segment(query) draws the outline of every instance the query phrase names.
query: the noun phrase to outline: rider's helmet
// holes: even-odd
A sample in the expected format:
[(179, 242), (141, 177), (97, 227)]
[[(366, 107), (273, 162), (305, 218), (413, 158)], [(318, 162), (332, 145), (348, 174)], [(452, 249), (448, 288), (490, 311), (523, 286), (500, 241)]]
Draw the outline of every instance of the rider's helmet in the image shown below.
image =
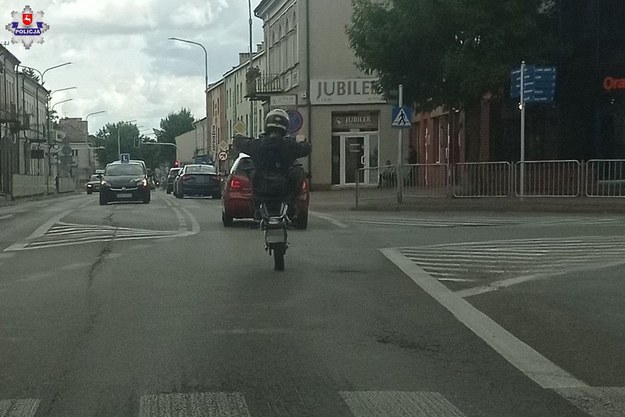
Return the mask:
[(266, 114), (265, 121), (265, 133), (271, 129), (275, 129), (279, 130), (282, 134), (286, 134), (289, 124), (289, 117), (287, 112), (281, 109), (275, 109)]

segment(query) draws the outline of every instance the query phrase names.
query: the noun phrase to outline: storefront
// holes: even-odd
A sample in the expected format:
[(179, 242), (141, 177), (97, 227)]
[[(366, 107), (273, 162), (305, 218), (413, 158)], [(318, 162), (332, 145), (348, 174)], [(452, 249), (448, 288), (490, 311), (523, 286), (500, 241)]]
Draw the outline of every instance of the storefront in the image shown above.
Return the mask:
[(311, 134), (313, 149), (311, 162), (313, 183), (322, 187), (339, 186), (353, 186), (356, 182), (357, 169), (365, 168), (358, 179), (360, 183), (376, 184), (378, 177), (377, 167), (388, 161), (396, 162), (397, 154), (397, 131), (391, 128), (391, 107), (373, 88), (375, 79), (365, 78), (321, 80), (311, 80), (310, 101), (312, 105), (311, 120)]
[(356, 170), (364, 168), (364, 177), (359, 178), (362, 183), (375, 183), (377, 176), (370, 168), (376, 168), (380, 165), (379, 156), (379, 113), (375, 112), (332, 113), (332, 183), (340, 185), (356, 184)]

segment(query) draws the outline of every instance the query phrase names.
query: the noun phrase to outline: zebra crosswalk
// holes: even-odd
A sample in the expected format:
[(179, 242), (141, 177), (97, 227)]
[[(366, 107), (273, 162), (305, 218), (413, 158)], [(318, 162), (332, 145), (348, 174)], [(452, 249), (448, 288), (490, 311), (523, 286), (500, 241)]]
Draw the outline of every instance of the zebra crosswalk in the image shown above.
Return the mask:
[(16, 243), (5, 250), (10, 251), (34, 249), (72, 245), (77, 245), (96, 242), (149, 239), (154, 239), (172, 237), (179, 235), (179, 231), (163, 231), (100, 225), (93, 225), (75, 224), (58, 221), (40, 236), (36, 236), (23, 242)]
[(625, 262), (625, 236), (583, 236), (570, 238), (550, 238), (506, 240), (483, 242), (468, 242), (417, 247), (400, 248), (400, 252), (432, 276), (440, 281), (462, 282), (467, 283), (478, 282), (485, 283), (519, 277), (535, 275), (561, 274), (566, 271), (592, 265)]
[(526, 216), (522, 217), (512, 216), (491, 216), (487, 217), (479, 216), (446, 216), (442, 217), (425, 216), (417, 217), (378, 217), (350, 218), (348, 222), (354, 224), (364, 224), (376, 226), (423, 227), (440, 228), (465, 227), (508, 226), (539, 227), (565, 225), (571, 224), (580, 225), (598, 225), (621, 224), (625, 223), (625, 218), (609, 218), (585, 216), (574, 217), (538, 217)]
[[(465, 415), (441, 394), (436, 392), (363, 391), (344, 391), (337, 393), (350, 411), (353, 417), (464, 417)], [(140, 397), (138, 417), (253, 417), (257, 415), (250, 408), (246, 401), (244, 394), (239, 392), (201, 392), (199, 393), (179, 393), (144, 395)], [(41, 400), (35, 399), (0, 400), (0, 417), (35, 417)]]
[[(353, 417), (466, 417), (464, 413), (439, 392), (415, 391), (342, 391), (337, 393)], [(244, 394), (240, 392), (193, 392), (187, 393), (152, 394), (142, 395), (138, 400), (138, 417), (252, 417), (261, 416), (247, 402)], [(615, 387), (554, 388), (553, 392), (561, 396), (573, 404), (590, 417), (621, 417), (625, 404), (625, 388)], [(35, 417), (41, 404), (41, 400), (28, 398), (24, 399), (0, 400), (0, 417)]]

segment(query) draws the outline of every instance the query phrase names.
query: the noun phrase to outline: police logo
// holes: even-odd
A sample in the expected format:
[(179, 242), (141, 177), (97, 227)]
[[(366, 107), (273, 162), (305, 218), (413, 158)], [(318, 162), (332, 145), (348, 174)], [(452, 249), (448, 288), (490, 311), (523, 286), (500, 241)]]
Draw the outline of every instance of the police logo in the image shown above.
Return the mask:
[(12, 22), (6, 25), (6, 29), (12, 33), (13, 35), (11, 42), (15, 44), (20, 42), (24, 45), (25, 49), (30, 49), (33, 43), (42, 43), (44, 42), (42, 34), (49, 29), (49, 25), (45, 24), (42, 20), (44, 14), (43, 10), (35, 13), (27, 4), (21, 14), (15, 11), (12, 12)]

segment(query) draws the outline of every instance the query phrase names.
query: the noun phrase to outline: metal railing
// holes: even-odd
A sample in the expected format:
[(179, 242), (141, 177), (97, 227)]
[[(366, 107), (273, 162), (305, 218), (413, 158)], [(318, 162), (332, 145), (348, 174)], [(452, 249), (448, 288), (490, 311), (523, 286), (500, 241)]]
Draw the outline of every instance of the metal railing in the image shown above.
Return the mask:
[(508, 162), (472, 162), (468, 163), (460, 163), (453, 166), (452, 188), (454, 197), (507, 197), (511, 194), (512, 186), (512, 165)]
[(625, 197), (625, 160), (597, 160), (590, 160), (586, 163), (585, 170), (585, 195), (588, 197)]
[(403, 183), (403, 188), (402, 193), (404, 197), (444, 197), (448, 195), (449, 174), (449, 166), (445, 164), (412, 164), (401, 166)]
[(360, 202), (369, 200), (392, 199), (396, 200), (398, 198), (397, 177), (398, 170), (396, 165), (390, 165), (381, 167), (361, 168), (355, 171), (356, 185), (355, 189), (356, 197), (356, 207)]
[(515, 193), (517, 197), (578, 197), (581, 193), (581, 163), (576, 160), (548, 160), (544, 161), (535, 161), (517, 162), (515, 165)]
[[(573, 160), (559, 160), (531, 161), (512, 163), (503, 161), (497, 162), (473, 162), (450, 165), (440, 164), (428, 164), (394, 165), (370, 168), (363, 168), (356, 170), (356, 206), (360, 202), (371, 200), (391, 199), (401, 204), (404, 198), (442, 197), (471, 198), (539, 197), (544, 198), (607, 197), (625, 198), (625, 159), (597, 159), (584, 162)], [(396, 179), (402, 178), (401, 185)]]

